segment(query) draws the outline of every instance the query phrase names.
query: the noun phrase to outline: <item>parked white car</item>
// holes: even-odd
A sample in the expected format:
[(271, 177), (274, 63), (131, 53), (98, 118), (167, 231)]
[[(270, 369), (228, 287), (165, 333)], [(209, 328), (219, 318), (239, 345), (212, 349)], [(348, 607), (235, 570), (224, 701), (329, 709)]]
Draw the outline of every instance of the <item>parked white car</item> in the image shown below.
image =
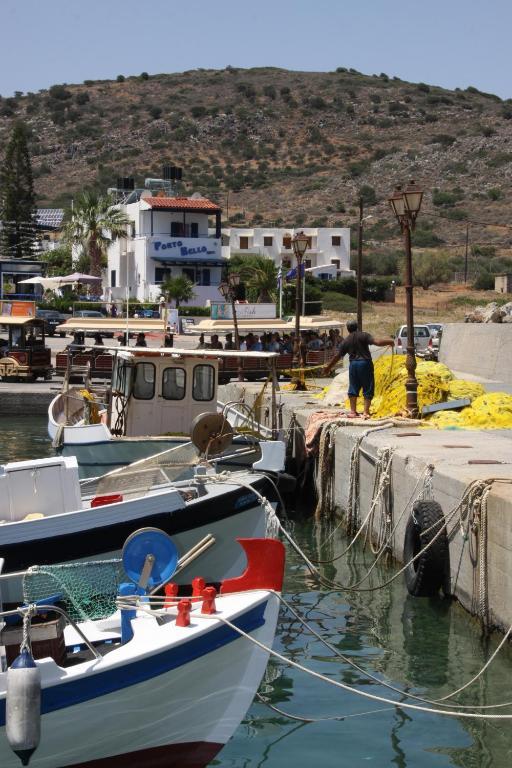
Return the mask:
[[(422, 352), (432, 346), (432, 336), (428, 325), (414, 325), (414, 344), (416, 352)], [(395, 354), (407, 354), (407, 325), (402, 325), (395, 335)]]

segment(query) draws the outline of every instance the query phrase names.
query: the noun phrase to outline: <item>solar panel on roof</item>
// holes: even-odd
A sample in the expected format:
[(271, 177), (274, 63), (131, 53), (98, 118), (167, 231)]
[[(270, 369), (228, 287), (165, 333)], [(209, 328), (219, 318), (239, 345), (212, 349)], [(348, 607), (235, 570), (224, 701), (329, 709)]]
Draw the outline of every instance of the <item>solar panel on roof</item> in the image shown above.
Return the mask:
[(57, 228), (61, 227), (64, 216), (64, 209), (48, 209), (38, 209), (35, 216), (36, 224), (41, 227)]

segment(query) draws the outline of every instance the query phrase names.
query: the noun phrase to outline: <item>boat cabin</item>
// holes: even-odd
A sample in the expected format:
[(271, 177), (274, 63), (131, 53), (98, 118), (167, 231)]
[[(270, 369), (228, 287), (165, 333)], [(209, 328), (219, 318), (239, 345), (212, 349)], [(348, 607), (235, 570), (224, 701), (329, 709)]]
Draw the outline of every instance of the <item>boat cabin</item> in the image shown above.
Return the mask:
[(32, 381), (39, 377), (51, 378), (51, 349), (45, 345), (44, 319), (27, 316), (1, 316), (0, 321), (0, 379), (21, 379)]
[(112, 378), (112, 397), (109, 429), (115, 435), (132, 436), (174, 434), (188, 435), (191, 423), (197, 415), (209, 411), (216, 412), (217, 394), (218, 360), (213, 357), (177, 353), (165, 354), (158, 350), (132, 348), (117, 352)]

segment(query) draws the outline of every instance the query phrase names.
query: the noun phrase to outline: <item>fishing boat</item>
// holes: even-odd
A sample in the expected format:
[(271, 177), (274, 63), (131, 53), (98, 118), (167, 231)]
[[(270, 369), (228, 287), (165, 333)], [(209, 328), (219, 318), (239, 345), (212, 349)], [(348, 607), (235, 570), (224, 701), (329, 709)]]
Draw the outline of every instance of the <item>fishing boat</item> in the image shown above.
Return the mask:
[[(0, 467), (0, 554), (5, 561), (2, 592), (4, 601), (15, 602), (20, 599), (21, 579), (12, 575), (23, 573), (32, 563), (51, 564), (95, 558), (109, 559), (116, 556), (127, 536), (142, 525), (156, 526), (173, 537), (181, 553), (207, 536), (213, 537), (214, 543), (204, 555), (202, 562), (204, 574), (210, 581), (217, 581), (240, 571), (244, 557), (235, 540), (236, 536), (257, 537), (265, 535), (268, 523), (278, 505), (279, 498), (275, 483), (265, 473), (282, 470), (284, 462), (284, 445), (278, 442), (269, 444), (270, 456), (265, 458), (266, 448), (263, 444), (263, 457), (253, 465), (223, 476), (213, 458), (204, 462), (194, 445), (189, 443), (97, 478), (80, 481), (75, 457), (59, 457), (8, 463)], [(244, 450), (233, 445), (230, 455), (234, 462)]]
[(0, 763), (3, 768), (18, 768), (20, 761), (35, 768), (142, 768), (174, 765), (183, 768), (201, 768), (209, 764), (233, 734), (248, 709), (264, 673), (269, 654), (255, 643), (271, 646), (275, 634), (284, 567), (284, 547), (279, 541), (263, 539), (241, 540), (248, 562), (245, 574), (222, 582), (218, 593), (210, 586), (191, 599), (181, 598), (174, 584), (168, 584), (164, 597), (151, 597), (160, 578), (169, 579), (167, 566), (159, 561), (166, 545), (157, 531), (158, 546), (142, 549), (137, 544), (135, 559), (122, 555), (127, 578), (145, 582), (130, 596), (130, 581), (118, 587), (118, 610), (106, 618), (76, 623), (59, 604), (41, 602), (36, 608), (0, 613), (6, 619), (20, 613), (34, 650), (36, 626), (30, 624), (30, 613), (64, 615), (71, 624), (64, 628), (60, 651), (34, 662), (22, 640), (22, 652), (8, 670), (0, 673)]
[[(92, 477), (188, 441), (196, 425), (196, 420), (206, 412), (220, 417), (218, 431), (225, 434), (229, 425), (244, 433), (234, 439), (246, 449), (245, 464), (259, 459), (259, 440), (278, 438), (276, 392), (277, 377), (275, 367), (277, 353), (245, 352), (244, 357), (266, 366), (266, 374), (272, 381), (272, 405), (269, 425), (262, 424), (259, 414), (235, 403), (222, 404), (218, 403), (218, 362), (225, 357), (232, 358), (233, 353), (220, 350), (183, 350), (175, 348), (147, 348), (127, 347), (114, 350), (112, 379), (103, 390), (95, 391), (91, 385), (71, 386), (71, 370), (65, 378), (62, 391), (52, 400), (48, 410), (48, 431), (56, 449), (62, 456), (77, 456), (81, 477)], [(253, 451), (250, 457), (246, 451), (250, 445)]]

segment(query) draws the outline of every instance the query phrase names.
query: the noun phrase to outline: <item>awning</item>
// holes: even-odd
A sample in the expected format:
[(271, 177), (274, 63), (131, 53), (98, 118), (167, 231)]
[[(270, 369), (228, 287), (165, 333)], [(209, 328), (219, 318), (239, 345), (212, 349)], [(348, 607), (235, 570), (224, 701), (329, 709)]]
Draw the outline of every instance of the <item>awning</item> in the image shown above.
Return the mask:
[(183, 259), (170, 256), (167, 257), (163, 256), (151, 256), (153, 260), (168, 266), (200, 266), (209, 267), (216, 266), (223, 267), (227, 265), (228, 259), (223, 257), (223, 259), (216, 257), (209, 258), (204, 256), (196, 259)]
[(116, 318), (90, 318), (73, 317), (57, 327), (58, 332), (88, 331), (107, 332), (125, 332), (127, 328), (131, 332), (156, 332), (165, 333), (165, 327), (163, 319), (134, 318), (130, 317), (127, 323), (126, 317), (121, 316)]
[(31, 316), (22, 316), (0, 315), (0, 326), (21, 325), (26, 325), (32, 323), (38, 325), (44, 324), (44, 319), (40, 318), (36, 318)]
[[(271, 332), (276, 332), (289, 334), (295, 332), (295, 318), (287, 320), (281, 318), (269, 319), (242, 319), (237, 320), (240, 334), (252, 332), (256, 333)], [(234, 328), (232, 320), (218, 320), (206, 319), (188, 328), (188, 333), (199, 334), (204, 333), (208, 335), (215, 334), (224, 334), (228, 331), (232, 333)], [(300, 320), (300, 330), (318, 331), (338, 328), (342, 329), (342, 322), (321, 316), (302, 316)]]

